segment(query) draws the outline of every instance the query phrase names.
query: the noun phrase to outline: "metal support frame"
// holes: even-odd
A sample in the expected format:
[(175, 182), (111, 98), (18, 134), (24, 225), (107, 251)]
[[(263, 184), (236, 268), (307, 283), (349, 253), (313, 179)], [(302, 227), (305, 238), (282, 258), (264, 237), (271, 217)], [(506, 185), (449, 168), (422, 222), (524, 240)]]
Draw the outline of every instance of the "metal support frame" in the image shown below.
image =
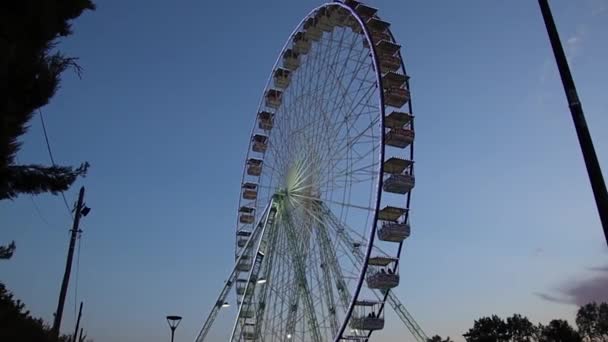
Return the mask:
[[(245, 252), (253, 243), (266, 227), (266, 219), (264, 219), (264, 225), (258, 224), (255, 227), (252, 233), (237, 258), (234, 266), (218, 297), (216, 302), (204, 323), (195, 341), (199, 342), (203, 342), (227, 297), (236, 280), (238, 274), (237, 267)], [(267, 218), (270, 212), (272, 201), (271, 201), (264, 211), (263, 217)]]
[[(380, 301), (387, 301), (391, 306), (416, 340), (418, 342), (428, 342), (428, 337), (413, 317), (393, 292), (389, 290), (385, 292), (378, 290), (373, 290), (372, 291)], [(337, 235), (347, 246), (351, 246), (355, 242), (346, 232), (344, 227), (339, 226), (339, 222), (331, 213), (327, 207), (326, 211), (328, 214), (331, 222), (337, 225)], [(351, 250), (354, 257), (361, 262), (365, 262), (365, 256), (361, 251), (354, 249), (347, 249)]]

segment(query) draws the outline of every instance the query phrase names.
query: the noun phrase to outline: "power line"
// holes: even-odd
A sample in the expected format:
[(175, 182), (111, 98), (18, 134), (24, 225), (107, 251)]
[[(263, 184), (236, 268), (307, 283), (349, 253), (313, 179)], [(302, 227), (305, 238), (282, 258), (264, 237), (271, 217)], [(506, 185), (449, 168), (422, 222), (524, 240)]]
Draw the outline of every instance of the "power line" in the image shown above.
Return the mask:
[[(38, 111), (43, 130), (45, 140), (47, 149), (51, 162), (53, 166), (56, 166), (48, 136), (44, 119), (42, 111), (39, 108)], [(63, 191), (62, 190), (61, 195), (64, 203), (69, 215), (71, 219), (72, 217), (72, 211), (69, 206)]]

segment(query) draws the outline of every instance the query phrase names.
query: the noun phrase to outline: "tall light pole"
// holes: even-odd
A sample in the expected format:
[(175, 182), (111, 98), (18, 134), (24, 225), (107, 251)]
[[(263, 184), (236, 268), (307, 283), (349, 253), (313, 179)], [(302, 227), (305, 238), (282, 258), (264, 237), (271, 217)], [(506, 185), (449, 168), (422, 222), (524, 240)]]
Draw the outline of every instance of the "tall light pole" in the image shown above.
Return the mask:
[(180, 322), (181, 322), (182, 318), (181, 316), (177, 316), (174, 315), (170, 316), (166, 316), (166, 318), (171, 330), (171, 342), (175, 341), (174, 340), (174, 333), (176, 329)]
[(575, 85), (559, 36), (548, 2), (548, 0), (539, 0), (539, 4), (559, 71), (566, 96), (580, 145), (598, 210), (607, 245), (608, 245), (608, 192), (585, 118), (581, 103), (577, 93)]

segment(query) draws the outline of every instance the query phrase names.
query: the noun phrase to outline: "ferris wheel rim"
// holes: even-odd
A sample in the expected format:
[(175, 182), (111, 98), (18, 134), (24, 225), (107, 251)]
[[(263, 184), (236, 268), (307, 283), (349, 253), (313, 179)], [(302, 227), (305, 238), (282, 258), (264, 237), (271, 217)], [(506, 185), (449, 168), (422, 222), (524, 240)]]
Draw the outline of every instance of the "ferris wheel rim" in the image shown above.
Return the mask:
[[(378, 166), (376, 171), (379, 176), (375, 185), (375, 205), (373, 217), (367, 238), (367, 244), (364, 262), (359, 273), (357, 284), (346, 314), (341, 323), (339, 331), (334, 337), (334, 341), (340, 340), (352, 316), (355, 304), (359, 298), (361, 289), (365, 281), (365, 277), (373, 248), (378, 225), (378, 214), (381, 206), (384, 166), (385, 156), (385, 122), (386, 108), (382, 82), (382, 74), (379, 61), (372, 38), (371, 34), (365, 22), (355, 10), (343, 2), (336, 1), (323, 4), (310, 11), (297, 25), (287, 39), (272, 68), (257, 108), (263, 108), (264, 96), (267, 90), (272, 89), (273, 72), (278, 69), (283, 55), (291, 43), (295, 35), (299, 32), (306, 20), (310, 18), (320, 9), (334, 6), (338, 6), (347, 10), (352, 17), (356, 19), (370, 48), (371, 58), (375, 71), (377, 86), (376, 96), (378, 100), (378, 106), (380, 122), (380, 148), (378, 152)], [(249, 160), (252, 153), (252, 140), (250, 139), (245, 161)], [(247, 178), (246, 165), (242, 172), (241, 185), (245, 183)], [(254, 136), (258, 122), (257, 117), (251, 130), (250, 137)], [(405, 72), (405, 66), (399, 50), (399, 62), (403, 71)], [(400, 259), (403, 241), (398, 246), (397, 259)], [(409, 208), (411, 192), (407, 194), (407, 208)], [(239, 195), (239, 208), (244, 201)], [(381, 310), (385, 307), (386, 295), (382, 303)], [(413, 143), (412, 143), (410, 155), (413, 160)], [(392, 40), (395, 41), (392, 32), (388, 30)], [(240, 249), (235, 241), (235, 252)], [(236, 231), (239, 232), (238, 214)], [(411, 110), (411, 102), (409, 106)]]

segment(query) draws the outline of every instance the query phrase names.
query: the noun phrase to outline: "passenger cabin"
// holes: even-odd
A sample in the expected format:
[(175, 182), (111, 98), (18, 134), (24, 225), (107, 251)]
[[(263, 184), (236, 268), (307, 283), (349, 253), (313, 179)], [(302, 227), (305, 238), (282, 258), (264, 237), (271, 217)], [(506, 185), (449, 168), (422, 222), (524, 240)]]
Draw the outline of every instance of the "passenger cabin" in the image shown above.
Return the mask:
[(383, 40), (376, 43), (376, 50), (380, 56), (393, 56), (399, 51), (400, 47), (401, 46), (397, 44), (387, 40)]
[(410, 228), (409, 224), (404, 223), (388, 222), (383, 222), (382, 226), (378, 229), (377, 233), (378, 237), (381, 241), (394, 242), (401, 242), (407, 238), (410, 234)]
[(267, 131), (272, 129), (273, 127), (273, 120), (274, 114), (271, 113), (266, 111), (263, 111), (258, 113), (258, 119), (259, 125), (258, 123), (259, 128)]
[(407, 209), (390, 206), (386, 206), (378, 212), (378, 218), (379, 220), (388, 221), (393, 221), (395, 222), (402, 216), (407, 212)]
[(372, 17), (376, 14), (378, 10), (375, 8), (366, 5), (361, 3), (359, 3), (354, 9), (361, 18), (365, 21)]
[(254, 288), (254, 284), (252, 283), (251, 282), (249, 286), (246, 285), (248, 284), (247, 280), (243, 279), (237, 279), (235, 286), (236, 286), (236, 291), (237, 295), (243, 295), (246, 293), (250, 296), (253, 292)]
[(247, 183), (242, 184), (242, 198), (248, 200), (254, 200), (257, 198), (257, 194), (258, 188), (257, 184), (249, 182), (245, 182)]
[(254, 215), (255, 209), (251, 207), (242, 206), (239, 210), (239, 221), (244, 224), (248, 224), (253, 223), (255, 218)]
[(335, 6), (331, 12), (330, 16), (331, 22), (333, 26), (338, 26), (342, 27), (346, 25), (347, 21), (347, 20), (350, 15), (349, 11), (342, 7), (336, 6)]
[(384, 172), (390, 174), (402, 174), (405, 170), (409, 168), (413, 165), (413, 161), (399, 158), (395, 157), (392, 157), (384, 162), (383, 169)]
[(331, 12), (333, 12), (333, 6), (331, 7), (327, 7), (327, 6), (319, 9), (316, 14), (315, 17), (317, 20), (317, 27), (322, 30), (328, 32), (330, 32), (333, 28), (331, 17)]
[[(254, 318), (255, 315), (253, 310), (252, 309), (243, 307), (240, 312), (239, 314), (239, 318), (249, 319)], [(247, 306), (249, 306), (248, 304)]]
[(409, 192), (414, 187), (415, 183), (415, 179), (413, 175), (409, 174), (393, 174), (383, 181), (383, 190), (390, 193), (400, 194), (404, 194)]
[(410, 92), (405, 88), (392, 88), (388, 89), (385, 89), (384, 94), (385, 104), (396, 108), (400, 108), (408, 102), (410, 98)]
[(251, 269), (252, 265), (252, 257), (248, 255), (243, 255), (238, 261), (236, 267), (237, 271), (247, 272)]
[(255, 152), (263, 153), (267, 150), (268, 144), (268, 137), (264, 135), (259, 134), (255, 134), (252, 138), (252, 150)]
[(251, 235), (251, 232), (246, 230), (240, 230), (236, 232), (237, 239), (237, 243), (238, 247), (245, 247)]
[(403, 87), (408, 79), (408, 76), (394, 72), (387, 72), (382, 78), (383, 89), (398, 88)]
[(276, 88), (283, 89), (287, 88), (290, 83), (291, 73), (289, 70), (283, 68), (279, 68), (275, 70), (274, 75), (274, 84)]
[(415, 135), (413, 130), (406, 128), (393, 128), (388, 131), (385, 137), (385, 142), (387, 145), (399, 148), (404, 148), (410, 145), (414, 140)]
[(384, 73), (392, 71), (398, 71), (401, 66), (401, 61), (399, 57), (394, 55), (384, 55), (379, 57), (380, 69), (382, 73)]
[(279, 108), (282, 102), (282, 93), (280, 90), (272, 89), (267, 90), (265, 97), (266, 99), (266, 106), (272, 108), (276, 109)]
[(367, 19), (366, 24), (369, 29), (374, 32), (383, 32), (387, 31), (391, 24), (387, 22), (380, 19), (376, 17), (372, 17), (372, 18)]
[[(386, 32), (382, 32), (372, 31), (370, 33), (372, 40), (372, 44), (374, 45), (378, 42), (382, 40), (389, 40), (391, 39), (390, 35)], [(363, 40), (363, 46), (368, 49), (370, 45), (366, 39)]]
[(413, 118), (413, 115), (404, 112), (392, 111), (385, 119), (385, 127), (390, 128), (403, 128), (403, 127), (411, 122)]
[(293, 50), (298, 54), (305, 54), (309, 52), (311, 46), (311, 42), (308, 38), (305, 32), (298, 32), (294, 35), (293, 42)]
[(388, 257), (370, 257), (367, 264), (370, 266), (366, 279), (368, 287), (372, 289), (376, 289), (387, 290), (398, 286), (400, 278), (396, 268), (397, 259)]
[(306, 20), (303, 25), (303, 28), (308, 38), (314, 41), (318, 41), (322, 38), (323, 32), (318, 26), (318, 20), (315, 15), (315, 17), (311, 17)]
[(288, 49), (284, 52), (283, 57), (283, 67), (287, 69), (292, 71), (296, 70), (299, 66), (300, 62), (299, 58), (299, 54), (298, 54), (291, 49)]
[[(250, 341), (257, 340), (258, 338), (256, 328), (254, 323), (245, 323), (243, 326), (242, 335), (244, 340)], [(252, 317), (245, 317), (248, 318), (253, 318), (253, 311), (251, 311)]]
[(360, 330), (380, 330), (384, 328), (384, 312), (380, 313), (382, 306), (382, 302), (376, 301), (356, 301), (355, 304), (353, 314), (350, 321), (350, 325), (351, 329)]

